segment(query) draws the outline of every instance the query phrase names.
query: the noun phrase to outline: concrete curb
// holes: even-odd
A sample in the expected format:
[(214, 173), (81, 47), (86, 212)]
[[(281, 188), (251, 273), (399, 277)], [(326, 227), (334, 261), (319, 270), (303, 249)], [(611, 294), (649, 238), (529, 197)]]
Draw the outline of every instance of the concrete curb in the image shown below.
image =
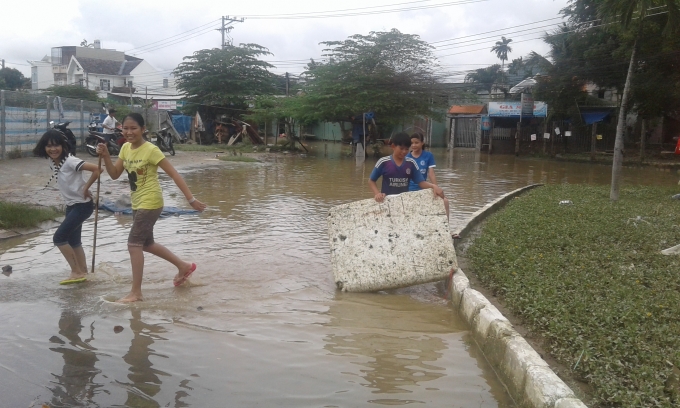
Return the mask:
[[(471, 288), (469, 280), (462, 270), (458, 269), (451, 280), (450, 285), (451, 300), (455, 308), (472, 329), (473, 337), (511, 396), (520, 407), (543, 408), (588, 408), (585, 404), (577, 398), (571, 389), (553, 372), (549, 366), (521, 335), (514, 329), (508, 319), (479, 292)], [(511, 199), (522, 193), (541, 185), (535, 184), (516, 190), (501, 197), (475, 213), (468, 222), (457, 234), (461, 235), (467, 233), (489, 215), (500, 208)]]
[(465, 224), (456, 231), (452, 231), (452, 234), (457, 234), (461, 237), (470, 232), (474, 227), (478, 225), (487, 217), (499, 209), (512, 199), (530, 190), (543, 185), (544, 184), (533, 184), (518, 189), (504, 195), (492, 202), (486, 205), (479, 210), (472, 214)]

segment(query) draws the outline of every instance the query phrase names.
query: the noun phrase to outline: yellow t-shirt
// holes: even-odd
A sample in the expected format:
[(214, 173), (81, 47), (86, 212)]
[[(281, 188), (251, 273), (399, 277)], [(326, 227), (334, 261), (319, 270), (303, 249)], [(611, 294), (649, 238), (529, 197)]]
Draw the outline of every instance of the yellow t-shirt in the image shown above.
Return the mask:
[(123, 161), (124, 168), (127, 172), (131, 191), (132, 210), (143, 209), (157, 209), (163, 207), (163, 202), (162, 191), (158, 179), (158, 163), (166, 157), (164, 155), (157, 146), (149, 142), (146, 142), (136, 149), (132, 149), (130, 143), (125, 143), (122, 147), (118, 157)]

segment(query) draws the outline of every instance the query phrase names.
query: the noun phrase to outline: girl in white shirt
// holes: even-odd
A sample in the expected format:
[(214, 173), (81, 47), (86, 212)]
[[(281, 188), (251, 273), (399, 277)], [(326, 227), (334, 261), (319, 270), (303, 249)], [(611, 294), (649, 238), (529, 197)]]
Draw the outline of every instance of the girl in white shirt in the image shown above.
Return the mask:
[[(51, 159), (50, 164), (53, 174), (49, 181), (48, 185), (55, 180), (62, 198), (66, 205), (65, 218), (54, 234), (53, 241), (68, 263), (71, 269), (70, 276), (59, 284), (80, 283), (86, 281), (88, 268), (84, 251), (82, 247), (81, 236), (83, 222), (88, 219), (94, 210), (94, 205), (89, 188), (99, 176), (100, 172), (97, 165), (85, 162), (69, 154), (67, 138), (59, 130), (51, 129), (42, 136), (34, 149), (34, 155), (48, 159)], [(82, 176), (83, 171), (92, 172), (86, 183)]]

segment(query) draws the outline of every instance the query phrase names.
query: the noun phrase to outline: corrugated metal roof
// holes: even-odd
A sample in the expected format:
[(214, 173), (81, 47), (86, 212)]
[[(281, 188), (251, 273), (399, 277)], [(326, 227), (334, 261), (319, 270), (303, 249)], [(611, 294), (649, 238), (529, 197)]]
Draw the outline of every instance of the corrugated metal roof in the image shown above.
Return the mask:
[(452, 105), (448, 112), (450, 114), (480, 114), (484, 113), (486, 109), (486, 105)]

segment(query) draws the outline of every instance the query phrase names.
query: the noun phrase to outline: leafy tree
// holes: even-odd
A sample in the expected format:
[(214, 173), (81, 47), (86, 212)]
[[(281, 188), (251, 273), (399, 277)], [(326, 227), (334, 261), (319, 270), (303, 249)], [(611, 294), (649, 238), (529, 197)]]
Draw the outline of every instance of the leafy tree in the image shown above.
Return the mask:
[(508, 58), (508, 53), (513, 51), (512, 50), (508, 43), (512, 42), (512, 39), (506, 39), (503, 35), (500, 41), (497, 41), (493, 47), (492, 45), (491, 52), (495, 52), (497, 56), (502, 62), (501, 68), (504, 69), (504, 63)]
[[(621, 96), (613, 160), (610, 199), (618, 201), (624, 142), (625, 117), (631, 106), (644, 116), (650, 114), (653, 106), (657, 114), (678, 105), (669, 101), (680, 96), (676, 88), (677, 79), (677, 40), (670, 36), (677, 28), (680, 21), (680, 2), (676, 0), (570, 0), (569, 6), (562, 11), (569, 18), (578, 35), (568, 41), (569, 45), (575, 48), (580, 59), (576, 64), (581, 78), (586, 78), (601, 86), (617, 88)], [(581, 46), (588, 42), (592, 45), (591, 50)], [(654, 100), (656, 96), (662, 96), (656, 100), (664, 102), (664, 106)], [(605, 28), (598, 28), (602, 23), (606, 24)], [(668, 76), (660, 76), (665, 72)]]
[(665, 6), (668, 17), (664, 32), (668, 34), (677, 30), (678, 23), (680, 23), (680, 5), (677, 0), (603, 0), (598, 9), (599, 15), (606, 21), (618, 21), (621, 27), (626, 30), (630, 29), (633, 17), (637, 18), (637, 27), (633, 28), (635, 33), (635, 39), (632, 47), (629, 66), (620, 106), (614, 150), (610, 199), (614, 201), (618, 200), (619, 194), (620, 177), (622, 168), (624, 143), (623, 137), (628, 100), (635, 67), (637, 62), (636, 55), (643, 31), (645, 19), (654, 6)]
[(26, 88), (30, 85), (30, 79), (26, 78), (19, 70), (12, 68), (4, 68), (0, 70), (0, 85), (2, 85), (2, 89), (12, 90), (16, 90)]
[(402, 33), (395, 29), (384, 32), (371, 32), (367, 35), (354, 35), (343, 41), (324, 41), (326, 62), (310, 61), (303, 76), (304, 82), (296, 108), (297, 112), (312, 112), (313, 116), (306, 116), (305, 121), (312, 120), (338, 122), (342, 128), (349, 117), (370, 111), (375, 112), (377, 122), (388, 128), (416, 115), (438, 116), (438, 108), (445, 106), (447, 102), (447, 93), (442, 90), (440, 79), (436, 76), (437, 66), (431, 46), (416, 35)]
[(506, 81), (506, 76), (500, 65), (495, 64), (488, 67), (480, 68), (468, 73), (465, 78), (465, 82), (472, 84), (475, 89), (480, 90), (485, 90), (489, 92), (489, 96), (495, 90), (508, 91), (503, 85)]
[(249, 106), (249, 99), (259, 95), (275, 94), (274, 77), (268, 70), (272, 65), (259, 59), (259, 57), (271, 54), (267, 49), (256, 44), (242, 44), (238, 46), (229, 46), (224, 49), (207, 49), (196, 51), (191, 57), (185, 57), (183, 62), (174, 70), (178, 89), (185, 94), (189, 105), (189, 110), (200, 111), (214, 117), (218, 114), (225, 114), (238, 117), (247, 111)]
[(61, 86), (57, 85), (53, 85), (45, 91), (46, 94), (54, 96), (59, 96), (63, 98), (67, 98), (84, 100), (93, 101), (99, 101), (98, 95), (96, 91), (90, 90), (79, 85), (65, 85)]

